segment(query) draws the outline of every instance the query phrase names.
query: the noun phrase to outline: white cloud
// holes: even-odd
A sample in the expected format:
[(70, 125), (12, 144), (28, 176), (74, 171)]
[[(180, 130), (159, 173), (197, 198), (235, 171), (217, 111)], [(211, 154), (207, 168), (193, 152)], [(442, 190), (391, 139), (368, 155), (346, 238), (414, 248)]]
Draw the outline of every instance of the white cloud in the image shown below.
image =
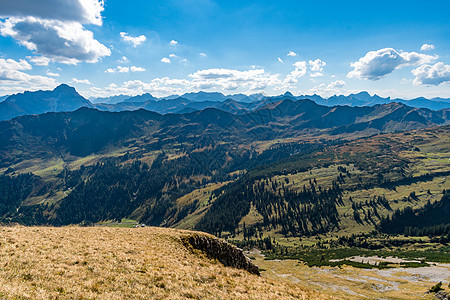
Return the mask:
[(174, 54), (169, 54), (169, 57), (171, 58), (175, 58), (178, 56)]
[(318, 94), (322, 96), (327, 97), (337, 94), (341, 94), (343, 93), (343, 89), (341, 89), (345, 86), (346, 82), (342, 80), (337, 80), (328, 84), (323, 83), (308, 90), (308, 94)]
[(129, 71), (129, 67), (127, 67), (117, 66), (117, 72), (122, 73), (128, 73)]
[(132, 66), (130, 68), (131, 73), (132, 72), (144, 72), (146, 69), (142, 67)]
[(81, 84), (91, 85), (91, 82), (87, 79), (83, 79), (81, 80), (76, 78), (72, 78), (72, 82), (74, 83)]
[(438, 58), (438, 56), (434, 56), (412, 52), (399, 52), (391, 48), (386, 48), (375, 51), (370, 51), (356, 62), (350, 64), (354, 69), (346, 75), (349, 78), (356, 78), (374, 80), (378, 80), (397, 69), (407, 66), (414, 66), (432, 62)]
[(295, 51), (291, 51), (286, 55), (289, 56), (293, 57), (297, 56), (297, 53), (293, 52)]
[(107, 73), (122, 73), (137, 72), (141, 72), (145, 71), (145, 68), (141, 67), (134, 66), (128, 67), (118, 66), (115, 68), (109, 68), (104, 72)]
[(12, 59), (0, 59), (0, 69), (1, 71), (12, 70), (30, 70), (33, 68), (32, 67), (26, 60), (22, 59), (21, 59), (18, 61), (16, 61)]
[(289, 74), (288, 74), (283, 82), (283, 88), (287, 88), (298, 82), (298, 78), (303, 77), (307, 72), (307, 66), (306, 61), (297, 61), (292, 65), (296, 68)]
[(155, 96), (166, 96), (170, 94), (180, 94), (188, 91), (191, 85), (190, 81), (181, 79), (171, 79), (167, 77), (162, 78), (158, 78), (154, 79), (149, 82), (144, 82), (139, 80), (135, 80), (129, 81), (124, 82), (119, 86), (115, 84), (111, 84), (103, 88), (92, 87), (90, 92), (92, 96), (101, 97), (123, 94), (128, 95), (137, 95), (145, 93), (150, 93)]
[(122, 63), (122, 64), (130, 62), (128, 58), (126, 56), (122, 56), (122, 58), (116, 62)]
[(433, 44), (424, 44), (422, 45), (420, 50), (423, 51), (430, 51), (436, 48), (435, 47)]
[(76, 64), (82, 61), (91, 62), (97, 62), (100, 58), (110, 55), (110, 50), (93, 38), (93, 32), (84, 29), (82, 24), (102, 25), (102, 18), (101, 14), (104, 9), (104, 0), (41, 0), (37, 1), (23, 0), (16, 0), (12, 1), (0, 1), (0, 24), (0, 34), (6, 37), (10, 36), (28, 49), (42, 56), (30, 59), (35, 65), (47, 65), (51, 60), (68, 64)]
[(340, 88), (344, 86), (346, 83), (345, 81), (341, 80), (337, 80), (335, 81), (330, 83), (327, 87), (328, 88), (332, 89), (336, 88)]
[(327, 63), (319, 59), (317, 59), (313, 61), (311, 60), (309, 60), (309, 63), (311, 71), (318, 72), (322, 72), (323, 70), (323, 68), (326, 64)]
[(145, 93), (150, 93), (157, 96), (166, 96), (170, 94), (178, 94), (193, 91), (212, 89), (226, 91), (241, 89), (249, 91), (259, 91), (269, 87), (279, 86), (282, 82), (278, 79), (278, 75), (267, 74), (263, 69), (254, 69), (246, 71), (233, 70), (229, 69), (209, 69), (207, 70), (200, 70), (189, 75), (189, 79), (177, 79), (165, 77), (161, 78), (155, 78), (149, 82), (145, 82), (138, 80), (134, 80), (125, 82), (120, 86), (112, 84), (102, 89), (95, 88), (91, 88), (92, 95), (97, 96), (104, 96), (122, 94), (133, 95)]
[(310, 77), (318, 77), (323, 76), (323, 68), (326, 64), (327, 63), (319, 59), (313, 60), (315, 61), (309, 60), (309, 62), (310, 70), (314, 72), (315, 73), (311, 73)]
[(124, 41), (129, 42), (131, 42), (133, 45), (133, 47), (136, 47), (140, 45), (144, 42), (145, 42), (147, 38), (146, 37), (145, 35), (141, 35), (136, 37), (129, 36), (128, 33), (124, 32), (120, 32), (120, 35)]
[(0, 17), (6, 18), (9, 17), (25, 17), (30, 16), (41, 19), (75, 22), (83, 24), (87, 24), (102, 25), (102, 19), (101, 14), (104, 9), (104, 1), (92, 0), (38, 0), (19, 0), (7, 1), (7, 0), (0, 1)]
[(160, 78), (156, 78), (148, 82), (137, 80), (127, 81), (119, 85), (111, 84), (103, 88), (91, 87), (89, 92), (89, 96), (102, 97), (121, 94), (134, 95), (145, 93), (150, 93), (155, 96), (159, 97), (166, 96), (173, 94), (180, 94), (188, 92), (193, 92), (201, 90), (208, 90), (221, 91), (225, 93), (232, 91), (236, 92), (251, 93), (256, 91), (261, 92), (267, 88), (273, 89), (281, 86), (283, 82), (279, 79), (280, 74), (271, 74), (266, 72), (261, 67), (248, 70), (220, 69), (213, 69), (199, 70), (189, 75), (187, 79), (179, 79), (166, 77)]
[(51, 60), (45, 57), (41, 56), (27, 56), (26, 58), (30, 61), (35, 65), (40, 66), (48, 66), (48, 65)]
[(234, 90), (241, 89), (249, 91), (259, 91), (269, 87), (279, 86), (281, 83), (277, 75), (268, 74), (262, 69), (254, 69), (246, 71), (242, 71), (229, 69), (209, 69), (205, 70), (200, 70), (189, 75), (189, 79), (177, 79), (165, 77), (161, 78), (156, 78), (148, 82), (137, 80), (128, 81), (119, 86), (115, 84), (111, 84), (102, 89), (92, 87), (90, 92), (92, 96), (105, 96), (121, 94), (134, 95), (145, 93), (150, 93), (156, 96), (166, 96), (172, 94), (179, 94), (191, 91), (205, 90), (210, 89), (220, 90), (224, 92)]
[(46, 74), (47, 76), (58, 77), (61, 75), (57, 73), (53, 73), (49, 71), (47, 71)]
[(56, 81), (52, 78), (43, 76), (33, 75), (28, 74), (22, 71), (30, 70), (33, 68), (27, 61), (22, 59), (18, 61), (11, 59), (0, 59), (0, 82), (1, 90), (10, 93), (26, 90), (34, 90), (44, 88), (52, 88), (56, 86)]
[(11, 36), (28, 49), (49, 59), (68, 64), (76, 64), (82, 61), (94, 63), (98, 61), (101, 57), (108, 56), (111, 54), (110, 50), (93, 38), (93, 32), (84, 29), (80, 23), (72, 22), (63, 22), (56, 20), (47, 20), (30, 17), (19, 18), (13, 17), (6, 19), (2, 24), (0, 21), (0, 34), (3, 36)]
[(172, 46), (174, 46), (178, 44), (178, 42), (174, 40), (172, 40), (168, 43)]
[(278, 56), (278, 60), (280, 63), (284, 63), (284, 61), (279, 57)]
[(207, 54), (200, 52), (202, 53), (199, 53), (200, 56), (205, 57), (207, 56)]
[(450, 82), (450, 65), (446, 65), (442, 62), (438, 62), (437, 64), (431, 65), (426, 64), (418, 67), (412, 71), (412, 75), (416, 76), (412, 84), (419, 85), (438, 85), (443, 83)]
[(166, 63), (171, 63), (171, 60), (168, 58), (165, 57), (161, 59), (161, 62)]
[(264, 69), (254, 69), (246, 71), (242, 71), (230, 69), (208, 69), (206, 70), (200, 70), (188, 76), (194, 79), (190, 82), (194, 88), (201, 89), (209, 89), (214, 88), (224, 90), (235, 90), (239, 88), (247, 89), (253, 91), (258, 90), (262, 90), (269, 86), (282, 84), (278, 78), (278, 75), (272, 75), (265, 72)]

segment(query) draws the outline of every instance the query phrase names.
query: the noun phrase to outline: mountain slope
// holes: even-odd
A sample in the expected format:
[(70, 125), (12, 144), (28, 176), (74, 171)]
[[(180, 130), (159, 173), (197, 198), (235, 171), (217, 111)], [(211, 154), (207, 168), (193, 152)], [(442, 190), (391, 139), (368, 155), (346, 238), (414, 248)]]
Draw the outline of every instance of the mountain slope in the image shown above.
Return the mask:
[[(127, 299), (168, 299), (207, 298), (240, 299), (244, 298), (261, 299), (332, 299), (332, 297), (291, 284), (251, 274), (248, 271), (225, 266), (217, 259), (200, 250), (194, 249), (187, 241), (191, 238), (204, 238), (214, 242), (214, 237), (200, 233), (151, 227), (132, 229), (128, 228), (70, 227), (55, 228), (37, 227), (0, 227), (2, 239), (1, 256), (8, 257), (0, 271), (1, 298), (11, 299), (27, 297), (35, 299), (48, 299), (52, 298), (75, 299), (87, 298), (104, 299), (122, 298)], [(27, 268), (18, 268), (18, 266), (26, 263)], [(14, 251), (14, 256), (9, 255), (10, 251)], [(230, 256), (235, 253), (224, 252)]]
[[(331, 107), (321, 106), (309, 100), (292, 101), (288, 99), (269, 104), (252, 112), (237, 115), (213, 108), (182, 114), (170, 114), (162, 115), (144, 110), (126, 111), (115, 113), (98, 111), (84, 107), (74, 112), (60, 113), (50, 113), (34, 116), (24, 116), (8, 121), (0, 122), (0, 152), (2, 156), (1, 165), (6, 165), (14, 161), (33, 156), (43, 151), (50, 153), (68, 153), (78, 156), (84, 156), (104, 150), (109, 146), (119, 147), (125, 140), (142, 136), (152, 139), (158, 139), (159, 143), (186, 142), (195, 144), (205, 143), (209, 140), (220, 142), (246, 143), (259, 140), (268, 140), (276, 138), (292, 138), (301, 135), (315, 136), (327, 133), (332, 135), (343, 134), (349, 136), (355, 134), (369, 134), (416, 129), (445, 124), (449, 115), (446, 110), (437, 112), (425, 109), (417, 109), (394, 103), (369, 107)], [(181, 98), (164, 102), (169, 105), (171, 101), (183, 101)], [(12, 156), (13, 151), (23, 151)], [(200, 141), (196, 136), (201, 136)]]
[[(437, 225), (448, 221), (448, 193), (444, 190), (449, 188), (450, 158), (450, 126), (412, 132), (380, 135), (333, 146), (311, 152), (306, 152), (286, 158), (272, 164), (253, 169), (237, 180), (212, 192), (210, 199), (214, 200), (208, 209), (196, 223), (194, 228), (212, 233), (219, 236), (223, 234), (240, 240), (261, 239), (262, 234), (280, 237), (305, 236), (330, 233), (337, 236), (369, 232), (376, 229), (375, 225), (381, 222), (387, 227), (394, 225), (413, 226), (414, 220), (412, 210), (406, 211), (403, 215), (393, 210), (412, 206), (421, 212), (416, 220), (428, 225)], [(194, 209), (190, 213), (194, 218), (199, 213)], [(429, 206), (437, 201), (441, 201), (442, 205)], [(393, 214), (392, 222), (385, 218)]]
[(48, 112), (73, 111), (81, 107), (92, 107), (92, 104), (86, 99), (77, 93), (75, 89), (64, 84), (62, 84), (51, 91), (24, 92), (20, 94), (16, 94), (9, 97), (4, 101), (0, 103), (0, 120), (7, 120), (17, 116), (33, 114), (40, 114)]

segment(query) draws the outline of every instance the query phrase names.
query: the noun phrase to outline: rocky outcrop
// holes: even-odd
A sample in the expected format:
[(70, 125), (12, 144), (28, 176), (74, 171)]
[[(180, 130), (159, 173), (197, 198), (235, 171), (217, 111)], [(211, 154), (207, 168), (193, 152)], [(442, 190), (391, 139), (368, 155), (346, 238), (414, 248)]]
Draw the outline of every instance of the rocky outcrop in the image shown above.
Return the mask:
[(448, 300), (449, 298), (449, 294), (443, 291), (438, 291), (440, 292), (435, 293), (435, 295), (434, 295), (436, 299), (443, 300)]
[(260, 275), (259, 269), (249, 258), (245, 256), (241, 249), (240, 249), (235, 246), (230, 244), (223, 240), (213, 237), (205, 235), (197, 234), (191, 234), (183, 239), (185, 244), (189, 247), (199, 250), (203, 252), (208, 256), (212, 258), (216, 259), (226, 266), (234, 267), (235, 268), (244, 269), (253, 274)]

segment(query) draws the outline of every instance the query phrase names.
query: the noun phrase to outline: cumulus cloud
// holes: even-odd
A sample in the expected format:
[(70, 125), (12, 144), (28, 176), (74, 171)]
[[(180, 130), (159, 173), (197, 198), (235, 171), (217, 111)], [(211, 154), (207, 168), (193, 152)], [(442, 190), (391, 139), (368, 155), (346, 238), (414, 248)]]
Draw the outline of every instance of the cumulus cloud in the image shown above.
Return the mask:
[(291, 51), (286, 55), (289, 56), (293, 57), (297, 56), (297, 53), (293, 52), (295, 51)]
[(328, 84), (323, 83), (316, 86), (308, 90), (309, 95), (310, 94), (319, 94), (323, 96), (328, 97), (335, 94), (342, 93), (344, 89), (341, 89), (345, 86), (346, 82), (342, 80), (337, 80)]
[(70, 0), (66, 1), (46, 0), (39, 1), (17, 0), (13, 1), (0, 1), (0, 16), (5, 19), (0, 22), (0, 34), (6, 37), (10, 36), (28, 49), (44, 58), (34, 60), (37, 65), (47, 65), (51, 60), (67, 64), (77, 64), (83, 61), (93, 63), (103, 57), (111, 54), (110, 50), (94, 39), (92, 31), (84, 29), (83, 24), (102, 25), (101, 13), (103, 9), (103, 1), (93, 0)]
[(174, 54), (169, 54), (169, 57), (171, 58), (175, 58), (178, 56)]
[(119, 60), (117, 61), (120, 63), (126, 63), (130, 62), (128, 58), (125, 56), (121, 56), (123, 57)]
[(133, 47), (136, 47), (140, 45), (144, 42), (145, 42), (147, 38), (146, 37), (145, 35), (141, 35), (136, 37), (129, 36), (128, 33), (124, 32), (120, 32), (120, 35), (121, 37), (124, 41), (132, 43)]
[(310, 76), (313, 77), (318, 77), (323, 76), (323, 68), (326, 64), (327, 63), (319, 59), (313, 60), (315, 61), (309, 60), (309, 63), (310, 69), (313, 73), (312, 72)]
[(278, 56), (278, 60), (280, 63), (284, 63), (284, 61), (279, 57)]
[(23, 0), (15, 0), (13, 1), (0, 1), (0, 17), (6, 18), (9, 17), (25, 17), (30, 16), (41, 19), (55, 20), (75, 22), (83, 24), (87, 24), (102, 25), (102, 19), (101, 14), (104, 9), (104, 1), (92, 0), (41, 0), (37, 1)]
[(2, 88), (1, 90), (9, 93), (14, 92), (26, 90), (34, 90), (47, 87), (48, 88), (52, 88), (56, 85), (56, 81), (52, 78), (43, 76), (33, 75), (23, 72), (24, 71), (33, 69), (32, 67), (27, 61), (22, 59), (18, 61), (11, 59), (0, 59), (0, 85)]
[(27, 56), (26, 58), (35, 65), (40, 66), (48, 66), (48, 65), (51, 60), (45, 57), (41, 56)]
[(199, 53), (200, 56), (205, 57), (208, 55), (204, 53)]
[(191, 83), (194, 88), (207, 89), (215, 88), (225, 90), (235, 90), (239, 88), (247, 89), (252, 91), (265, 89), (267, 86), (280, 84), (281, 83), (277, 75), (272, 75), (265, 72), (264, 69), (254, 69), (246, 71), (242, 71), (230, 69), (215, 69), (201, 70), (189, 75), (193, 79)]
[(418, 85), (423, 85), (421, 84), (430, 85), (438, 85), (443, 83), (450, 82), (450, 65), (446, 65), (442, 62), (438, 62), (437, 64), (431, 65), (426, 64), (419, 67), (413, 70), (412, 69), (412, 74), (417, 77), (413, 80), (413, 84)]
[(341, 80), (337, 80), (335, 81), (330, 83), (327, 87), (328, 88), (332, 89), (336, 88), (340, 88), (344, 86), (346, 83), (345, 81)]
[(137, 95), (145, 93), (150, 93), (156, 96), (166, 96), (170, 94), (180, 94), (189, 90), (191, 84), (189, 80), (179, 79), (171, 79), (167, 77), (162, 78), (158, 78), (154, 79), (149, 82), (144, 82), (140, 80), (135, 80), (123, 82), (120, 86), (113, 83), (103, 88), (92, 87), (90, 90), (90, 95), (98, 97), (103, 97), (122, 94), (129, 95)]
[(172, 40), (168, 43), (172, 46), (174, 46), (178, 44), (178, 42), (174, 40)]
[(60, 76), (60, 74), (51, 72), (49, 71), (47, 71), (46, 74), (47, 76), (58, 77)]
[(146, 69), (142, 67), (133, 66), (129, 67), (118, 66), (115, 68), (109, 68), (104, 72), (109, 73), (121, 73), (138, 72), (144, 72)]
[(435, 47), (433, 44), (424, 44), (422, 45), (420, 50), (423, 51), (430, 51), (436, 48)]
[(0, 24), (0, 34), (3, 36), (11, 36), (28, 49), (33, 51), (49, 59), (57, 61), (66, 64), (76, 64), (82, 61), (91, 62), (96, 62), (102, 57), (110, 55), (110, 50), (93, 38), (93, 32), (84, 29), (82, 25), (74, 22), (66, 23), (54, 20), (49, 20), (37, 19), (33, 17), (17, 18), (9, 18)]
[(161, 62), (166, 63), (171, 63), (171, 60), (169, 58), (163, 57), (161, 60)]
[(279, 86), (282, 82), (278, 79), (278, 75), (269, 74), (262, 69), (254, 69), (244, 71), (229, 69), (214, 69), (200, 70), (189, 75), (189, 79), (175, 79), (166, 77), (154, 79), (149, 82), (145, 82), (138, 80), (134, 80), (125, 82), (120, 85), (111, 84), (104, 88), (100, 89), (96, 87), (92, 87), (90, 91), (91, 95), (99, 97), (121, 94), (133, 95), (145, 93), (150, 93), (156, 96), (166, 96), (170, 94), (180, 94), (185, 92), (212, 89), (226, 91), (230, 91), (240, 89), (248, 91), (260, 91), (270, 86)]
[(297, 61), (292, 65), (296, 68), (289, 74), (288, 74), (283, 82), (283, 87), (287, 88), (288, 87), (298, 82), (298, 78), (303, 77), (307, 72), (307, 65), (306, 61)]
[(132, 72), (144, 72), (146, 69), (142, 67), (132, 66), (130, 68), (131, 73)]
[(74, 83), (81, 84), (91, 85), (91, 82), (87, 79), (83, 79), (81, 80), (76, 78), (72, 78), (72, 82)]
[(375, 51), (370, 51), (356, 62), (350, 64), (354, 69), (346, 75), (349, 78), (356, 78), (374, 80), (378, 80), (397, 69), (407, 66), (414, 66), (432, 62), (439, 57), (413, 52), (399, 52), (392, 48), (386, 48)]
[(12, 59), (0, 59), (0, 70), (4, 71), (9, 70), (30, 70), (33, 68), (32, 67), (26, 60), (22, 59), (21, 59), (18, 61), (16, 61)]

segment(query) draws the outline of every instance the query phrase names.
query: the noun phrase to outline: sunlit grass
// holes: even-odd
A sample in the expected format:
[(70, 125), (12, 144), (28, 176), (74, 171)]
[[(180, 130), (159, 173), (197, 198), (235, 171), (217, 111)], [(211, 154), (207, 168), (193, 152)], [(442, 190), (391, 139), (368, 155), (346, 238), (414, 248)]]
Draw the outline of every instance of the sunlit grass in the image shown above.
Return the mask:
[(200, 298), (227, 299), (231, 298), (268, 299), (296, 299), (307, 298), (311, 299), (326, 298), (325, 296), (303, 288), (250, 274), (246, 271), (227, 267), (216, 261), (208, 258), (200, 252), (191, 252), (181, 241), (181, 237), (191, 233), (184, 231), (149, 227), (136, 229), (101, 227), (67, 227), (57, 228), (35, 227), (0, 227), (0, 298), (5, 299), (174, 299)]

